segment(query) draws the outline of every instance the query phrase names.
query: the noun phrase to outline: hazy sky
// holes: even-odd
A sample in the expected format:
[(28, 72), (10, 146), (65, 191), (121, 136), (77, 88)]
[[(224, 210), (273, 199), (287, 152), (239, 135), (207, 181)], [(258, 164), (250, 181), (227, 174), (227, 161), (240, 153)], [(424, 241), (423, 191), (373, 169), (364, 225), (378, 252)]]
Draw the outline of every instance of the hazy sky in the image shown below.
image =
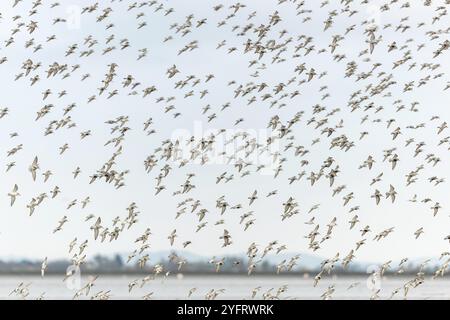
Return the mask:
[[(245, 251), (253, 241), (263, 247), (274, 240), (287, 245), (289, 252), (309, 252), (307, 235), (313, 227), (303, 224), (315, 215), (322, 236), (332, 218), (337, 216), (337, 224), (332, 237), (315, 253), (325, 258), (340, 252), (343, 257), (361, 238), (359, 230), (369, 224), (372, 231), (366, 244), (356, 254), (356, 260), (383, 262), (392, 259), (435, 256), (449, 249), (449, 244), (442, 239), (449, 234), (450, 213), (448, 205), (449, 187), (447, 181), (435, 187), (426, 180), (433, 175), (449, 180), (449, 143), (438, 146), (439, 140), (448, 135), (448, 130), (437, 136), (437, 126), (450, 119), (449, 90), (443, 91), (448, 80), (449, 60), (446, 52), (433, 60), (433, 53), (449, 35), (430, 41), (426, 31), (448, 28), (448, 15), (431, 25), (435, 10), (445, 1), (434, 1), (429, 8), (410, 0), (411, 8), (399, 9), (406, 0), (392, 5), (390, 12), (378, 12), (374, 9), (385, 1), (369, 1), (370, 5), (351, 4), (359, 12), (350, 18), (342, 13), (342, 1), (332, 1), (322, 9), (318, 0), (305, 1), (305, 9), (313, 10), (311, 14), (296, 15), (295, 4), (288, 0), (277, 6), (278, 1), (240, 1), (247, 5), (219, 29), (216, 24), (232, 12), (228, 8), (235, 1), (222, 1), (226, 7), (216, 13), (211, 7), (217, 2), (172, 0), (160, 1), (166, 9), (172, 7), (176, 11), (164, 17), (164, 10), (154, 12), (155, 6), (126, 11), (131, 1), (101, 1), (97, 12), (82, 14), (77, 21), (77, 10), (87, 5), (88, 1), (60, 1), (60, 6), (50, 10), (50, 1), (45, 1), (34, 17), (27, 16), (32, 4), (25, 1), (12, 10), (10, 0), (0, 3), (0, 57), (7, 57), (8, 61), (0, 65), (2, 90), (0, 108), (9, 108), (9, 114), (0, 120), (2, 151), (0, 155), (2, 166), (14, 160), (17, 164), (7, 173), (2, 169), (0, 175), (0, 258), (18, 257), (49, 258), (67, 257), (68, 244), (75, 236), (80, 240), (89, 239), (88, 254), (130, 252), (135, 248), (134, 239), (148, 227), (152, 230), (151, 251), (170, 249), (167, 235), (176, 228), (179, 236), (173, 248), (180, 249), (182, 241), (191, 240), (190, 252), (211, 256)], [(154, 197), (156, 179), (163, 161), (147, 175), (143, 162), (164, 140), (176, 136), (181, 131), (193, 134), (197, 125), (204, 129), (254, 129), (262, 140), (270, 134), (267, 124), (271, 117), (278, 114), (284, 124), (300, 111), (305, 111), (301, 121), (293, 127), (294, 146), (303, 145), (310, 151), (306, 158), (310, 165), (300, 168), (300, 158), (293, 155), (293, 149), (284, 152), (285, 141), (278, 151), (287, 159), (279, 176), (254, 173), (241, 179), (232, 164), (190, 164), (181, 168), (172, 162), (173, 170), (164, 182), (167, 189)], [(275, 9), (283, 19), (268, 34), (279, 41), (279, 31), (289, 31), (282, 39), (293, 38), (283, 63), (272, 64), (269, 53), (257, 66), (247, 68), (256, 55), (242, 52), (248, 36), (238, 37), (230, 29), (235, 26), (267, 24)], [(235, 99), (233, 90), (240, 84), (267, 82), (270, 92), (274, 86), (295, 76), (294, 68), (301, 63), (314, 67), (317, 73), (327, 72), (327, 76), (296, 88), (302, 93), (294, 99), (284, 99), (285, 108), (269, 108), (269, 101), (246, 104), (254, 93)], [(131, 171), (125, 178), (126, 186), (118, 190), (102, 181), (89, 185), (90, 176), (110, 158), (115, 148), (103, 144), (113, 137), (105, 121), (129, 115), (128, 131), (123, 146), (123, 153), (117, 158), (116, 169)], [(138, 224), (122, 234), (117, 242), (94, 242), (90, 228), (93, 221), (84, 222), (85, 217), (92, 213), (108, 223), (116, 216), (126, 217), (126, 207), (134, 200), (140, 211)], [(329, 148), (331, 139), (306, 124), (316, 103), (326, 107), (326, 111), (314, 117), (321, 119), (334, 108), (342, 110), (329, 118), (327, 126), (334, 126), (343, 118), (345, 127), (337, 134), (344, 134), (356, 144), (349, 152)], [(359, 109), (352, 112), (347, 103), (352, 93), (380, 80), (375, 77), (381, 71), (393, 74), (395, 83), (390, 89), (391, 97), (372, 96), (363, 106), (371, 102), (385, 109), (379, 113)], [(332, 190), (323, 176), (312, 188), (306, 178), (289, 186), (287, 179), (303, 170), (317, 172), (327, 156), (333, 156), (341, 171), (333, 187), (344, 184), (348, 187), (336, 197), (331, 197)], [(208, 209), (208, 227), (196, 234), (197, 216), (187, 213), (174, 221), (177, 203), (188, 197), (201, 200), (202, 208)], [(361, 21), (375, 19), (383, 39), (372, 55), (358, 56), (368, 46)], [(110, 64), (118, 63), (117, 75), (108, 91), (118, 89), (119, 95), (107, 100), (105, 94), (87, 105), (88, 97), (97, 94)], [(369, 186), (370, 180), (381, 172), (385, 174), (377, 187), (384, 194), (392, 183), (399, 193), (394, 204), (384, 198), (378, 207), (370, 196), (376, 188)], [(44, 132), (50, 121), (63, 119), (63, 109), (72, 102), (78, 105), (70, 114), (77, 127), (60, 129), (47, 137)], [(42, 80), (30, 88), (30, 76), (14, 81), (24, 61), (29, 58), (42, 64), (38, 72)], [(52, 62), (82, 66), (67, 79), (55, 78), (46, 79), (45, 71)], [(424, 162), (425, 155), (433, 153), (443, 160), (434, 167), (427, 163), (416, 184), (405, 187), (405, 175)], [(183, 37), (168, 28), (174, 23), (182, 24), (191, 12), (195, 22), (207, 17), (206, 24)], [(44, 201), (30, 218), (26, 206), (32, 198), (44, 192), (49, 193), (57, 184), (63, 192), (56, 198)], [(370, 78), (355, 83), (355, 77), (344, 79), (346, 64), (352, 60), (358, 64), (357, 74), (370, 71), (374, 62), (382, 63)], [(17, 23), (10, 18), (20, 14), (22, 22), (38, 21), (39, 27), (31, 36), (24, 28), (14, 36), (14, 45), (5, 45)], [(313, 36), (314, 51), (308, 55), (292, 58), (298, 35)], [(392, 71), (393, 62), (401, 59), (406, 50), (387, 53), (387, 46), (395, 40), (399, 47), (408, 44), (413, 60)], [(354, 24), (356, 28), (342, 40), (335, 53), (347, 56), (341, 62), (333, 61), (329, 46), (334, 35), (344, 35), (346, 28)], [(283, 203), (292, 195), (299, 204), (300, 214), (282, 222)], [(192, 181), (197, 187), (186, 195), (172, 196), (190, 172), (197, 174)], [(172, 84), (192, 74), (203, 80), (197, 87), (175, 90)], [(141, 83), (136, 96), (130, 96), (120, 83), (130, 73)], [(398, 167), (392, 171), (388, 162), (382, 162), (383, 150), (396, 147), (400, 160)], [(221, 217), (214, 201), (222, 195), (232, 206), (241, 203), (243, 209), (229, 210)], [(78, 54), (84, 50), (83, 39), (90, 35), (98, 41), (91, 56), (81, 59)], [(239, 216), (250, 210), (254, 211), (255, 225), (244, 233)], [(358, 204), (361, 223), (349, 231), (350, 208)], [(33, 183), (28, 167), (37, 154), (40, 164), (37, 181)], [(165, 102), (154, 102), (161, 97), (174, 96), (175, 111), (164, 114)], [(215, 177), (225, 171), (235, 174), (235, 179), (226, 184), (215, 184)], [(220, 237), (225, 227), (233, 236), (233, 245), (222, 249)], [(19, 185), (21, 195), (11, 209), (8, 195), (15, 183)], [(414, 61), (419, 66), (423, 63), (441, 64), (437, 70), (415, 68), (408, 73), (408, 65)], [(394, 226), (396, 231), (380, 242), (371, 241), (375, 234)], [(177, 56), (178, 50), (193, 40), (198, 40), (198, 49)], [(37, 111), (50, 102), (55, 107), (42, 119), (35, 121)], [(201, 108), (209, 103), (218, 118), (209, 123)], [(155, 134), (147, 136), (142, 125), (149, 117), (153, 117)], [(371, 170), (357, 168), (371, 154), (377, 162)], [(332, 28), (324, 31), (324, 21), (333, 9), (337, 12)], [(107, 7), (114, 9), (109, 18), (99, 24), (95, 18)], [(44, 48), (35, 53), (23, 44), (32, 38)], [(51, 233), (64, 214), (70, 219), (61, 232)], [(444, 76), (417, 88), (420, 79), (440, 73)], [(174, 63), (181, 72), (173, 79), (167, 79), (166, 72)], [(159, 91), (143, 99), (141, 89), (154, 85)], [(259, 193), (259, 199), (249, 208), (247, 199), (256, 188)], [(342, 196), (353, 191), (356, 198), (344, 208)], [(421, 155), (413, 157), (416, 143), (423, 141), (426, 145)], [(5, 153), (20, 143), (24, 149), (9, 158)], [(431, 207), (437, 201), (444, 208), (433, 218)], [(137, 62), (138, 49), (149, 49), (148, 56)], [(404, 84), (415, 80), (414, 91), (403, 93)], [(412, 26), (403, 33), (393, 31), (400, 23)], [(402, 135), (393, 141), (390, 134), (397, 127), (401, 127)], [(44, 184), (42, 173), (50, 168), (54, 175)], [(399, 99), (407, 107), (399, 113), (393, 103)], [(72, 44), (79, 44), (74, 54), (66, 57), (65, 53)], [(85, 209), (81, 209), (80, 202), (88, 195), (92, 201)], [(127, 38), (131, 47), (121, 51), (119, 41)], [(413, 232), (423, 226), (425, 233), (415, 241)], [(42, 93), (49, 87), (54, 94), (43, 102)], [(80, 141), (80, 131), (92, 130), (90, 137)], [(70, 147), (61, 157), (58, 148), (67, 142)], [(110, 45), (118, 48), (105, 56), (101, 51)], [(410, 104), (417, 100), (419, 112), (409, 112)], [(66, 18), (70, 23), (53, 24), (53, 18)], [(78, 198), (78, 205), (66, 211), (67, 203)], [(251, 76), (262, 63), (266, 64), (257, 78)], [(78, 165), (81, 169), (80, 177), (73, 179), (72, 172)], [(265, 198), (266, 193), (278, 188), (277, 196)], [(416, 130), (406, 129), (424, 122), (426, 127)], [(105, 39), (113, 33), (116, 39), (106, 46)], [(413, 137), (416, 141), (405, 149), (405, 140)], [(212, 73), (216, 78), (204, 84), (205, 76)], [(146, 21), (148, 25), (137, 31), (138, 21)], [(208, 88), (209, 94), (201, 100), (199, 92)], [(319, 209), (308, 215), (308, 209), (319, 203)], [(46, 37), (56, 34), (57, 40), (46, 43)], [(67, 95), (58, 100), (57, 93), (67, 89)], [(417, 204), (407, 201), (415, 194), (419, 197)], [(217, 51), (216, 46), (224, 39), (227, 45)], [(215, 226), (215, 221), (224, 218), (227, 224)], [(358, 136), (365, 130), (370, 134), (360, 141)], [(195, 96), (185, 99), (184, 95), (194, 89)], [(256, 17), (247, 22), (248, 14), (257, 11)], [(228, 102), (231, 107), (220, 113), (221, 106)], [(81, 76), (87, 73), (92, 76), (81, 83)], [(397, 120), (386, 130), (386, 120)], [(105, 31), (105, 26), (112, 21), (115, 27)], [(332, 96), (322, 101), (320, 97), (327, 92)], [(321, 138), (321, 142), (311, 146), (312, 139)], [(139, 12), (145, 12), (144, 18), (135, 19)], [(419, 53), (416, 47), (422, 43), (426, 45)], [(173, 35), (173, 40), (163, 43), (164, 38)], [(433, 202), (421, 203), (423, 198), (431, 198)], [(230, 47), (237, 47), (237, 51), (227, 54)], [(239, 117), (246, 120), (234, 127)], [(421, 28), (415, 28), (419, 22), (427, 23)], [(10, 138), (12, 132), (20, 133), (18, 137)], [(383, 30), (383, 26), (390, 23), (392, 28)], [(302, 24), (307, 15), (313, 19)], [(428, 121), (439, 114), (440, 120)], [(322, 47), (328, 52), (316, 54)], [(290, 86), (287, 90), (290, 94), (296, 86)], [(361, 123), (366, 113), (370, 118)], [(237, 85), (227, 86), (233, 79)], [(174, 119), (174, 112), (183, 114)], [(320, 93), (321, 86), (329, 87)], [(305, 77), (297, 75), (297, 82)]]

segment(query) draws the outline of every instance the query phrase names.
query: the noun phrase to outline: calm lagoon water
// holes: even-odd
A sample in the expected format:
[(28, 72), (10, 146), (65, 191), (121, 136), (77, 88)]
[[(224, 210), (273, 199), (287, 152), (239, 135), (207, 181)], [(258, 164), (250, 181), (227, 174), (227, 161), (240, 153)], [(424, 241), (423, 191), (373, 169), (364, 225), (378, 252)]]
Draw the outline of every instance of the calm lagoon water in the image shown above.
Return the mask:
[[(280, 299), (319, 299), (329, 286), (334, 285), (335, 290), (332, 295), (332, 299), (370, 299), (374, 292), (369, 277), (330, 277), (322, 279), (317, 287), (313, 287), (313, 279), (293, 276), (217, 276), (213, 275), (203, 276), (191, 275), (180, 277), (172, 276), (165, 278), (163, 276), (149, 281), (141, 288), (143, 275), (137, 275), (111, 276), (99, 276), (92, 288), (89, 297), (82, 296), (81, 299), (87, 299), (101, 290), (105, 291), (110, 290), (110, 299), (139, 299), (152, 292), (152, 299), (186, 299), (189, 291), (195, 287), (196, 291), (192, 294), (191, 299), (204, 299), (207, 292), (212, 289), (224, 289), (217, 299), (250, 299), (254, 287), (261, 287), (255, 298), (262, 299), (262, 294), (272, 288), (273, 295), (281, 286), (287, 286), (287, 290), (280, 295)], [(48, 275), (43, 278), (35, 276), (1, 275), (0, 280), (0, 299), (21, 299), (14, 295), (8, 295), (22, 282), (29, 284), (29, 294), (27, 299), (35, 299), (43, 294), (44, 299), (72, 299), (76, 291), (77, 283), (73, 282), (69, 285), (63, 282), (61, 276)], [(428, 276), (423, 284), (408, 291), (408, 299), (450, 299), (450, 278), (432, 279)], [(380, 290), (378, 296), (382, 299), (390, 298), (392, 291), (403, 286), (411, 277), (388, 277), (381, 280), (377, 285)], [(138, 280), (138, 284), (129, 293), (129, 283)], [(400, 289), (394, 299), (403, 299), (403, 289)], [(85, 285), (90, 277), (81, 277), (81, 286)], [(353, 288), (347, 289), (353, 284)]]

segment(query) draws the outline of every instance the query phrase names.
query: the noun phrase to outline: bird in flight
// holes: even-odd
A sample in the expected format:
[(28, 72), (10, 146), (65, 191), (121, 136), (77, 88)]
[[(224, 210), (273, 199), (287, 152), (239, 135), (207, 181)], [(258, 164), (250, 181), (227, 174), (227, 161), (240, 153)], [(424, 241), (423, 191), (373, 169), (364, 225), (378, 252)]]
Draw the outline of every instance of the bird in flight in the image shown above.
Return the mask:
[[(220, 1), (210, 5), (196, 0), (188, 7), (184, 1), (75, 0), (72, 6), (58, 2), (7, 0), (0, 10), (0, 68), (4, 90), (0, 103), (0, 131), (4, 138), (2, 183), (13, 188), (3, 194), (5, 220), (0, 227), (1, 241), (8, 244), (0, 254), (40, 255), (40, 275), (46, 282), (59, 258), (64, 255), (73, 270), (100, 262), (99, 254), (113, 252), (124, 253), (124, 269), (145, 272), (145, 277), (128, 279), (125, 288), (129, 295), (147, 300), (162, 296), (160, 291), (138, 291), (158, 279), (167, 286), (172, 276), (182, 277), (184, 270), (214, 273), (215, 279), (236, 272), (247, 275), (251, 298), (286, 299), (287, 286), (268, 288), (257, 282), (260, 273), (270, 272), (278, 279), (289, 273), (302, 273), (316, 299), (331, 299), (359, 285), (353, 281), (342, 287), (332, 276), (341, 272), (352, 272), (367, 261), (379, 260), (381, 278), (385, 274), (402, 274), (402, 284), (385, 298), (420, 290), (429, 269), (436, 278), (444, 275), (450, 262), (442, 257), (435, 266), (425, 262), (412, 272), (407, 262), (418, 256), (446, 256), (444, 249), (448, 244), (448, 209), (450, 145), (448, 99), (450, 85), (448, 0), (391, 1), (374, 9), (371, 1), (268, 0), (257, 4), (250, 1)], [(97, 288), (103, 280), (100, 272), (81, 285), (72, 298), (104, 300), (114, 296), (113, 286)], [(210, 300), (233, 295), (231, 290), (212, 280), (210, 288), (190, 287), (188, 298), (198, 294)], [(24, 299), (33, 293), (33, 284), (19, 283), (10, 294)], [(211, 261), (189, 261), (190, 249), (197, 253), (214, 252)], [(383, 290), (375, 288), (364, 293), (366, 299), (384, 298)], [(323, 261), (307, 267), (301, 262), (306, 253)], [(68, 283), (76, 278), (74, 270), (62, 276)], [(153, 258), (159, 252), (169, 252), (160, 262)], [(398, 271), (393, 267), (396, 256), (400, 262)], [(296, 297), (289, 285), (289, 297)]]

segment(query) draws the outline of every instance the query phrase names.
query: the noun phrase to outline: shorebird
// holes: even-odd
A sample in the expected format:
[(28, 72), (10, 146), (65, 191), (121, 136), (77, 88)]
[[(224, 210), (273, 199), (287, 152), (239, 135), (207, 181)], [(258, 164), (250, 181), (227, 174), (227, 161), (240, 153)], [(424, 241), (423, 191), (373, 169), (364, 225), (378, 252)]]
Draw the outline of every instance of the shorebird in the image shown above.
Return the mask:
[(20, 196), (20, 193), (18, 193), (18, 186), (19, 185), (15, 184), (11, 192), (7, 194), (9, 195), (7, 196), (10, 196), (10, 206), (12, 207), (15, 202), (17, 196)]
[[(97, 252), (127, 252), (127, 266), (149, 274), (128, 283), (130, 295), (159, 276), (163, 282), (174, 272), (201, 270), (201, 262), (192, 264), (179, 250), (214, 251), (211, 272), (284, 273), (297, 270), (299, 256), (290, 257), (290, 249), (317, 255), (334, 254), (316, 266), (312, 286), (317, 286), (323, 278), (336, 272), (338, 264), (352, 272), (354, 265), (369, 254), (382, 263), (382, 274), (410, 274), (403, 249), (411, 244), (411, 238), (438, 247), (446, 245), (450, 238), (441, 228), (448, 214), (448, 175), (446, 169), (450, 144), (448, 115), (440, 106), (445, 104), (450, 87), (447, 62), (450, 49), (447, 1), (390, 1), (378, 8), (383, 14), (383, 24), (366, 14), (371, 8), (371, 1), (274, 1), (258, 6), (248, 1), (216, 4), (199, 8), (165, 1), (86, 1), (79, 9), (88, 33), (62, 32), (62, 24), (79, 28), (60, 12), (61, 4), (15, 0), (3, 6), (14, 15), (0, 15), (4, 33), (0, 66), (5, 82), (0, 109), (6, 158), (3, 182), (14, 187), (4, 197), (10, 204), (2, 235), (13, 251), (21, 244), (11, 238), (17, 226), (32, 223), (32, 232), (47, 234), (41, 247), (29, 240), (27, 248), (35, 254), (48, 255), (41, 264), (42, 277), (55, 258), (41, 248), (51, 248), (55, 255), (64, 255), (74, 266), (103, 264)], [(444, 252), (438, 265), (423, 264), (418, 273), (390, 293), (393, 299), (403, 287), (405, 296), (428, 279), (424, 274), (432, 269), (435, 278), (444, 275), (448, 266)], [(110, 299), (115, 293), (107, 288), (91, 294), (97, 276), (75, 292), (73, 298)], [(328, 283), (316, 298), (330, 299), (342, 293), (334, 283)], [(286, 286), (261, 291), (262, 299), (283, 299)], [(208, 299), (221, 298), (230, 292), (211, 286), (202, 293)], [(154, 250), (171, 248), (170, 262), (150, 259)], [(30, 286), (21, 283), (13, 293), (22, 298), (30, 296)], [(156, 290), (138, 293), (145, 300), (160, 296)], [(375, 288), (367, 298), (380, 299), (382, 292)], [(403, 258), (398, 270), (389, 269), (395, 259)], [(412, 221), (418, 230), (409, 230), (401, 221)], [(427, 246), (418, 247), (418, 253), (429, 256)], [(229, 255), (243, 251), (247, 260)], [(254, 299), (261, 287), (251, 290)], [(25, 184), (31, 173), (32, 183)]]

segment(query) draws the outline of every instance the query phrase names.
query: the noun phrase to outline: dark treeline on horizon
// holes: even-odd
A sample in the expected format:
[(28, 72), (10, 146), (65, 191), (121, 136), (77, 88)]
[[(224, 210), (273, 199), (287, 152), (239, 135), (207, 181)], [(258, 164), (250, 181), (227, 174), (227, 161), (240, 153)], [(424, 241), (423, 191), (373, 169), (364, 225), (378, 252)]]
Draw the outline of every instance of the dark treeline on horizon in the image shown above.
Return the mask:
[[(126, 264), (122, 256), (118, 254), (111, 256), (97, 255), (92, 259), (79, 267), (82, 273), (125, 274), (144, 274), (155, 273), (156, 269), (163, 270), (157, 273), (164, 275), (168, 272), (173, 275), (178, 273), (185, 274), (207, 274), (248, 275), (247, 262), (239, 258), (228, 257), (217, 273), (215, 265), (204, 261), (197, 261), (184, 263), (181, 267), (169, 259), (164, 259), (147, 263), (142, 269), (136, 260)], [(262, 261), (252, 273), (252, 275), (267, 275), (282, 276), (291, 275), (309, 277), (313, 276), (320, 271), (320, 265), (307, 267), (301, 266), (297, 266), (290, 270), (282, 269), (277, 273), (278, 265), (269, 261)], [(41, 262), (27, 259), (5, 262), (0, 259), (0, 274), (33, 274), (40, 275), (41, 266)], [(331, 275), (368, 275), (367, 266), (356, 263), (345, 268), (337, 264)], [(65, 274), (67, 270), (72, 264), (69, 260), (57, 260), (49, 262), (46, 274)], [(414, 264), (410, 264), (402, 273), (398, 273), (396, 268), (387, 269), (383, 275), (398, 276), (416, 274), (420, 268)], [(424, 274), (431, 275), (435, 273), (436, 269), (430, 266), (421, 270)]]

